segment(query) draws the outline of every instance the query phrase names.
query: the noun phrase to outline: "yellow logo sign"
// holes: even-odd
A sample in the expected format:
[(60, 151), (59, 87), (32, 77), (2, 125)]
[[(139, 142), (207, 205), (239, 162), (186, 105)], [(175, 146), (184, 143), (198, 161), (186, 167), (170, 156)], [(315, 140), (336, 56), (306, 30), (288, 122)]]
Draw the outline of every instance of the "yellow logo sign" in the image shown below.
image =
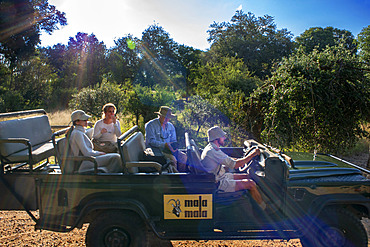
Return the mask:
[(191, 194), (189, 195), (164, 195), (164, 219), (212, 219), (212, 194)]

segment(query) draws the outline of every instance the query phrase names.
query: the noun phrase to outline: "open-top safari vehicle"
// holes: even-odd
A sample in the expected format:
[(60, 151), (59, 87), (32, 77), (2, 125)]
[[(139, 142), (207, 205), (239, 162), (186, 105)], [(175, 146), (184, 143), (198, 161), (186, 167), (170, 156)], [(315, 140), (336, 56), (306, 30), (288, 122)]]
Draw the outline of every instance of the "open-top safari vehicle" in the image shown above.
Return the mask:
[[(248, 166), (268, 205), (268, 210), (262, 211), (246, 191), (231, 193), (222, 193), (217, 190), (214, 176), (203, 171), (199, 156), (200, 150), (187, 133), (185, 150), (188, 156), (187, 173), (168, 173), (165, 168), (167, 164), (158, 162), (158, 157), (148, 157), (144, 155), (145, 146), (143, 134), (135, 126), (119, 137), (118, 143), (124, 169), (123, 173), (103, 173), (97, 168), (83, 174), (78, 173), (78, 164), (83, 159), (95, 160), (90, 157), (70, 157), (68, 151), (68, 140), (64, 137), (65, 129), (52, 133), (48, 118), (43, 110), (0, 114), (0, 118), (7, 119), (0, 122), (0, 185), (1, 195), (0, 210), (25, 210), (35, 222), (35, 228), (61, 232), (67, 232), (89, 223), (86, 238), (86, 246), (160, 246), (170, 244), (169, 240), (198, 240), (283, 239), (300, 238), (303, 246), (367, 246), (368, 242), (366, 231), (361, 222), (362, 217), (369, 217), (370, 207), (370, 180), (366, 178), (368, 171), (332, 156), (319, 154), (301, 162), (302, 154), (292, 154), (288, 156), (279, 151), (248, 139), (243, 147), (231, 147), (221, 149), (232, 157), (241, 157), (257, 146), (261, 151), (261, 155)], [(48, 162), (54, 156), (56, 162)], [(34, 210), (38, 210), (38, 217), (34, 215)]]

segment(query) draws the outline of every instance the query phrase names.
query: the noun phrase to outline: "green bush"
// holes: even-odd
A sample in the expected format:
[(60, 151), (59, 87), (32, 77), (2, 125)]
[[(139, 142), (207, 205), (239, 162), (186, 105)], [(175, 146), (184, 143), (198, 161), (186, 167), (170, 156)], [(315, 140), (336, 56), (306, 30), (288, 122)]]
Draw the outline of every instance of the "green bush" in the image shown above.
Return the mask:
[(101, 83), (103, 84), (93, 87), (83, 88), (80, 92), (73, 95), (71, 100), (69, 103), (69, 107), (73, 109), (81, 109), (96, 118), (100, 118), (102, 113), (102, 106), (108, 103), (112, 103), (116, 105), (118, 111), (123, 111), (126, 103), (125, 94), (125, 90), (118, 85), (112, 83), (106, 82)]

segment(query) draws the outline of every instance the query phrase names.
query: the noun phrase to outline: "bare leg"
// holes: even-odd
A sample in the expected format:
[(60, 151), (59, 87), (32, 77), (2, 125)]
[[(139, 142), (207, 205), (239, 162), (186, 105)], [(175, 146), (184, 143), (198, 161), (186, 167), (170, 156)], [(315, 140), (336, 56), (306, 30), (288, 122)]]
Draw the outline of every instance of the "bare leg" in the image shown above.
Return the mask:
[(235, 189), (237, 191), (244, 190), (248, 189), (253, 199), (259, 204), (263, 203), (263, 200), (261, 195), (257, 188), (257, 186), (253, 180), (249, 179), (245, 179), (241, 180), (237, 180), (236, 182)]

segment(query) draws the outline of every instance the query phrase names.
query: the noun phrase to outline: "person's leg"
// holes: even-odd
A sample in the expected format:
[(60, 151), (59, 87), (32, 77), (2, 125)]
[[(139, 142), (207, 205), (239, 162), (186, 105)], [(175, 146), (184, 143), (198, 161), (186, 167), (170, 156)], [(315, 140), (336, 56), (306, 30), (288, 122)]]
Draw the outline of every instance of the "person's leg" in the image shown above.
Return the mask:
[(170, 161), (170, 165), (169, 170), (168, 168), (169, 172), (173, 172), (176, 173), (178, 172), (177, 167), (177, 161), (175, 157), (171, 154), (167, 153), (163, 153), (163, 154), (168, 161)]
[(240, 180), (237, 180), (235, 186), (235, 191), (244, 190), (249, 190), (250, 193), (252, 197), (260, 206), (263, 210), (266, 208), (266, 204), (264, 202), (255, 182), (253, 180), (249, 179), (244, 179)]
[(99, 167), (105, 167), (107, 170), (107, 172), (115, 173), (124, 171), (123, 170), (123, 168), (121, 160), (120, 155), (116, 153), (109, 153), (111, 154), (107, 154), (95, 157)]
[(187, 155), (184, 153), (180, 151), (177, 151), (175, 154), (175, 156), (177, 160), (177, 170), (180, 172), (185, 172), (186, 170)]
[(249, 174), (245, 173), (233, 173), (233, 177), (235, 181), (236, 180), (251, 179), (250, 178)]

